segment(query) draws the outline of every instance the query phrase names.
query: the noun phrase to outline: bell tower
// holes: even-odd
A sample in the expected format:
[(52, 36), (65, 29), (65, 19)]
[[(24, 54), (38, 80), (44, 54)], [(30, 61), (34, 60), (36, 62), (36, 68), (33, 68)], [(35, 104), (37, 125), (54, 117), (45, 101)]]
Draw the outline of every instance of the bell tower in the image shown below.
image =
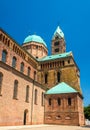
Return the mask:
[(52, 55), (56, 54), (65, 53), (66, 51), (66, 46), (64, 37), (64, 33), (62, 31), (59, 26), (58, 26), (55, 32), (54, 33), (53, 37), (52, 38)]

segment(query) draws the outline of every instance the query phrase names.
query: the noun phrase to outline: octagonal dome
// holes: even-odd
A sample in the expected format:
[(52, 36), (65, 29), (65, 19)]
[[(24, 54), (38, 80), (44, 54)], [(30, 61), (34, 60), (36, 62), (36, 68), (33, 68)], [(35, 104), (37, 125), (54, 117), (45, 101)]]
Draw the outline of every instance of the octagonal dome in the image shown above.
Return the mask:
[(42, 44), (46, 47), (47, 47), (46, 43), (44, 41), (40, 36), (36, 35), (30, 35), (26, 37), (23, 43), (26, 44), (24, 43), (32, 42), (36, 42)]

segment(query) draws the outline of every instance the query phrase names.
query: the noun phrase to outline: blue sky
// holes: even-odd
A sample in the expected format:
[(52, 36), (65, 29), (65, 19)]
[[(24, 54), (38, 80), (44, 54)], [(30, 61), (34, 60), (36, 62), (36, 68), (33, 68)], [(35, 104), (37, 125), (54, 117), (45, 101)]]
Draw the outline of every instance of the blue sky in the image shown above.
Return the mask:
[(57, 26), (59, 25), (63, 31), (65, 36), (67, 51), (72, 51), (76, 62), (78, 65), (80, 69), (81, 83), (81, 87), (83, 92), (84, 100), (84, 104), (85, 106), (89, 104), (90, 104), (90, 54), (90, 0), (0, 0), (0, 27), (2, 28), (12, 37), (21, 45), (23, 42), (26, 36), (30, 34), (36, 34), (41, 36), (47, 44), (47, 45), (49, 49), (49, 55), (51, 50), (50, 48), (51, 46), (51, 40), (54, 32)]

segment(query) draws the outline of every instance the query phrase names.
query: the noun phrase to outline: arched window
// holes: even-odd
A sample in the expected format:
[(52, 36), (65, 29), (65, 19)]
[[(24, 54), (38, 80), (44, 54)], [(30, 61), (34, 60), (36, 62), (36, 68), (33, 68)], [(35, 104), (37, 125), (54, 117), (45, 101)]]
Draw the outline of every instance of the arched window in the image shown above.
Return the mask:
[(15, 68), (16, 68), (16, 59), (17, 61), (16, 57), (13, 57), (12, 60), (12, 67)]
[(35, 89), (34, 99), (34, 103), (37, 104), (37, 89)]
[(59, 52), (59, 48), (57, 48), (56, 47), (55, 52)]
[(28, 121), (28, 110), (26, 110), (28, 109), (24, 110), (24, 113), (23, 124), (26, 125)]
[[(58, 46), (59, 45), (59, 41), (56, 41), (54, 44), (54, 46)], [(58, 36), (55, 38), (58, 39)]]
[(44, 106), (44, 92), (42, 92), (41, 99), (41, 105)]
[(65, 62), (63, 60), (62, 63), (63, 67), (65, 64)]
[(7, 46), (7, 38), (5, 38), (5, 43)]
[(50, 97), (48, 101), (49, 105), (50, 107), (51, 105), (51, 99)]
[(2, 34), (0, 34), (0, 41), (2, 41)]
[(34, 80), (36, 80), (36, 71), (34, 71)]
[(30, 75), (30, 71), (31, 71), (30, 67), (28, 67), (27, 74), (29, 77)]
[(48, 82), (48, 74), (45, 74), (45, 84), (49, 83)]
[(0, 94), (1, 96), (2, 87), (3, 75), (1, 71), (0, 73)]
[(27, 84), (26, 91), (26, 102), (29, 102), (29, 86)]
[(59, 115), (55, 117), (57, 118), (55, 119), (60, 120), (61, 118), (61, 116)]
[(10, 40), (8, 40), (8, 48), (10, 45)]
[(14, 85), (13, 98), (16, 99), (17, 99), (18, 91), (18, 81), (16, 80), (14, 81)]
[(50, 63), (50, 69), (52, 67), (52, 63)]
[(68, 98), (68, 105), (71, 106), (71, 98)]
[(41, 65), (41, 70), (42, 68), (42, 63)]
[(3, 43), (5, 40), (5, 36), (3, 36)]
[(59, 97), (57, 100), (58, 105), (60, 106), (61, 104), (61, 99)]
[(7, 59), (7, 54), (6, 50), (3, 50), (2, 53), (2, 60), (5, 64)]
[(20, 72), (22, 72), (23, 74), (24, 70), (24, 63), (22, 61), (20, 68)]
[(70, 58), (68, 61), (68, 64), (70, 64)]
[(57, 82), (60, 82), (60, 72), (57, 72)]

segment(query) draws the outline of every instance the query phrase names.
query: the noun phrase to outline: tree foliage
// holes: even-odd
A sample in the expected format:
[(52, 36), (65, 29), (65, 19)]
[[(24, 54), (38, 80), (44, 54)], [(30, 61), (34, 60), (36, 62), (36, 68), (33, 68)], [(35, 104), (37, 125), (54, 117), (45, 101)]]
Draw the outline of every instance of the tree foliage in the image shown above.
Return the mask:
[(85, 107), (84, 106), (84, 110), (85, 118), (90, 120), (90, 105), (89, 105)]

